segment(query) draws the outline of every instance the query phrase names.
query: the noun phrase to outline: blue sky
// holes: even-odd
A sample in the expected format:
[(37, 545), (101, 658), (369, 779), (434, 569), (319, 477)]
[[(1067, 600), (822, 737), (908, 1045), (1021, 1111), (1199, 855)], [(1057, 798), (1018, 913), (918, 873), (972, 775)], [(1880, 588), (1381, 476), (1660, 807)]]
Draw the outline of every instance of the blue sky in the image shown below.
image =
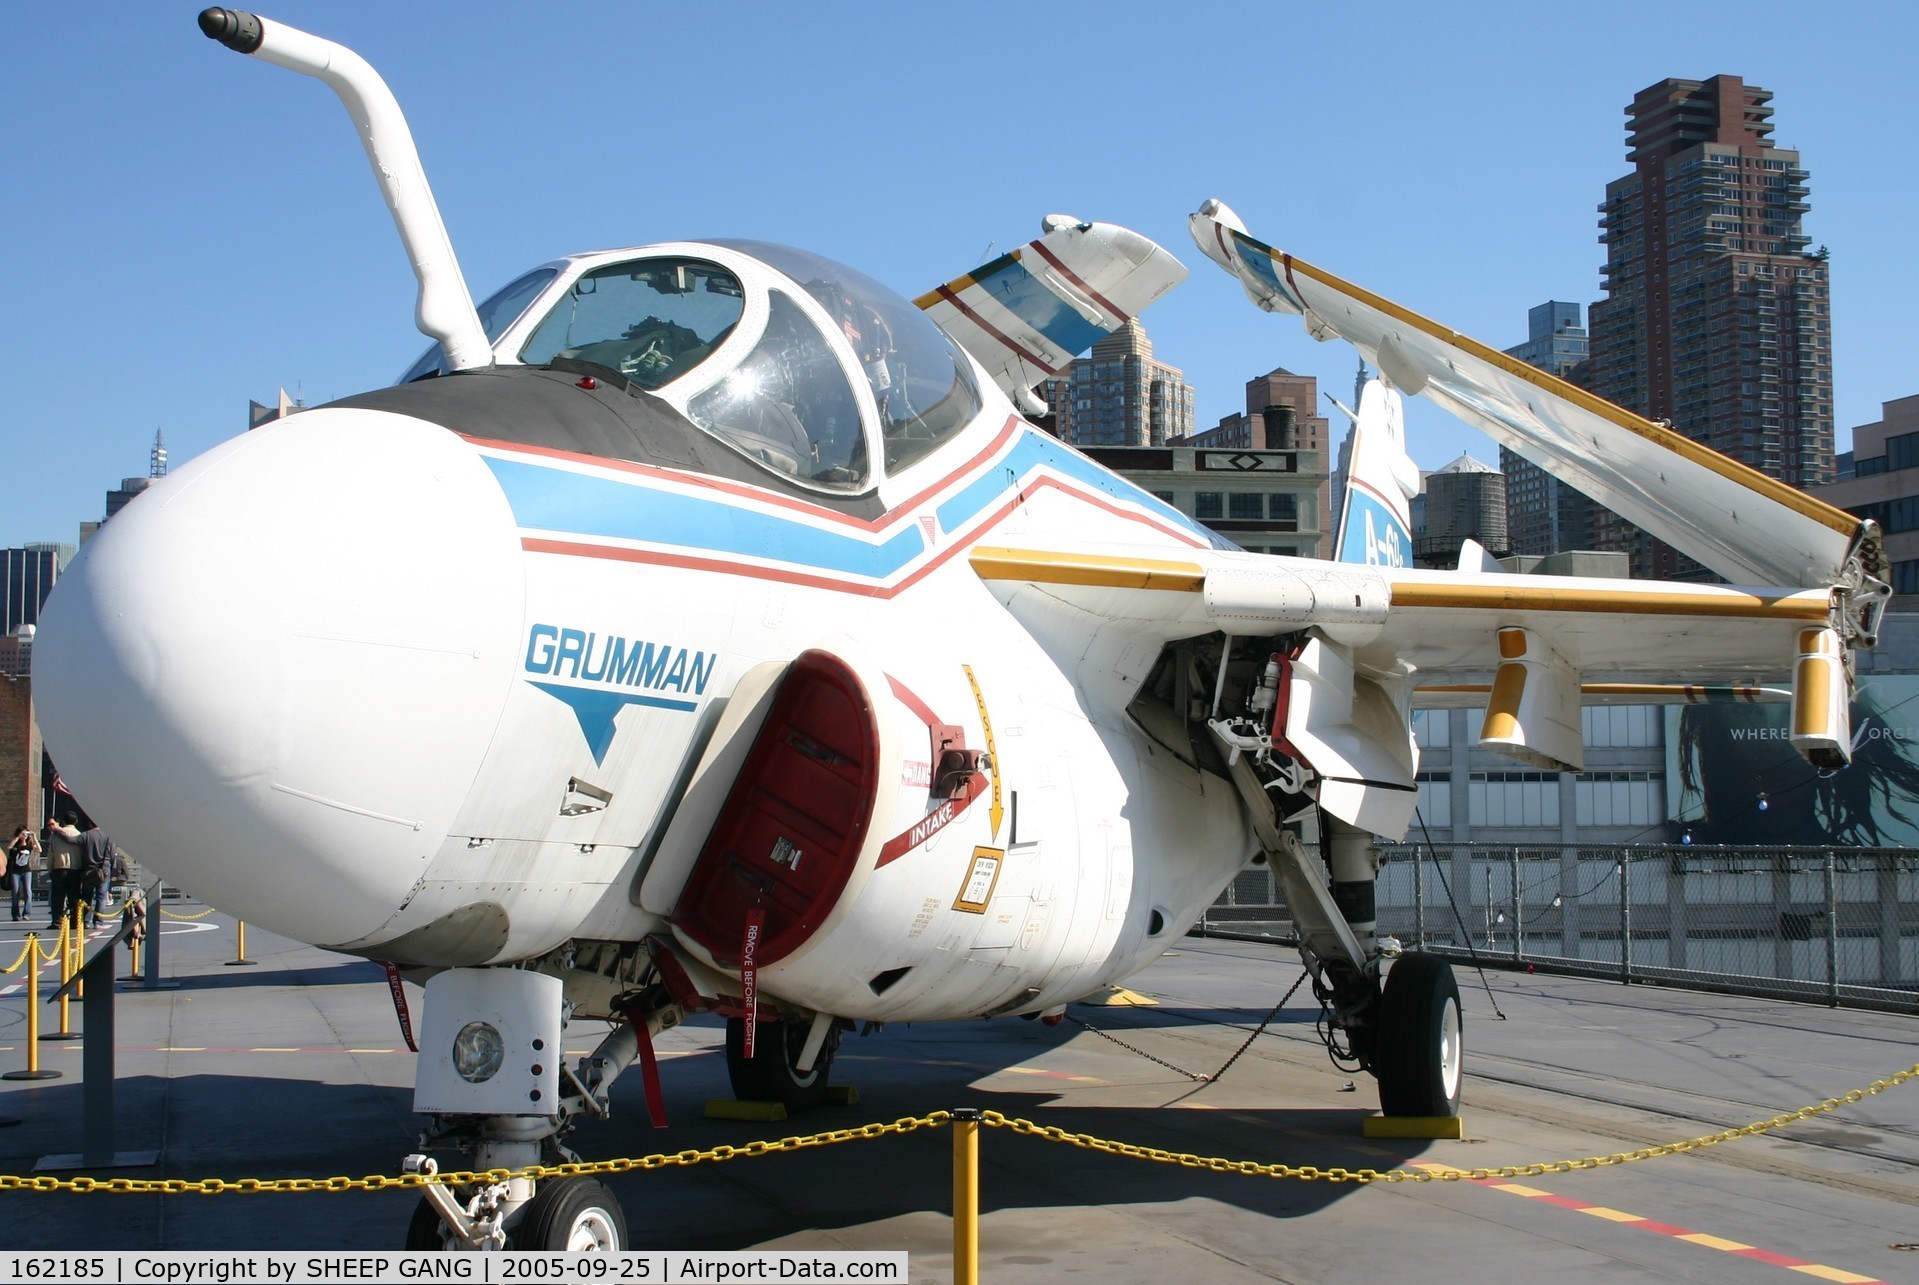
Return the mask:
[[(1278, 365), (1320, 376), (1322, 389), (1349, 398), (1355, 359), (1343, 343), (1314, 344), (1293, 321), (1263, 315), (1190, 244), (1184, 217), (1209, 195), (1235, 205), (1255, 235), (1497, 347), (1524, 339), (1527, 308), (1553, 297), (1587, 304), (1600, 295), (1596, 208), (1607, 182), (1626, 173), (1624, 108), (1638, 89), (1665, 78), (1734, 74), (1774, 92), (1774, 142), (1800, 151), (1812, 180), (1806, 233), (1832, 250), (1836, 409), (1840, 430), (1879, 418), (1881, 401), (1919, 392), (1911, 320), (1919, 279), (1911, 229), (1919, 194), (1910, 127), (1919, 117), (1919, 80), (1910, 71), (1919, 7), (1874, 0), (1713, 8), (1623, 0), (1593, 5), (1380, 3), (1040, 6), (1006, 3), (526, 3), (279, 0), (265, 14), (355, 48), (386, 77), (408, 115), (471, 289), (479, 296), (541, 260), (580, 250), (702, 235), (762, 236), (818, 250), (913, 295), (1035, 235), (1049, 211), (1130, 225), (1172, 249), (1193, 276), (1144, 317), (1161, 358), (1186, 369), (1204, 427), (1240, 406), (1244, 381)], [(74, 537), (120, 477), (143, 474), (156, 427), (177, 463), (244, 429), (246, 403), (286, 388), (313, 404), (392, 381), (426, 343), (412, 327), (413, 280), (345, 112), (319, 83), (230, 53), (199, 35), (194, 3), (102, 0), (86, 6), (15, 5), (0, 36), (0, 123), (7, 161), (0, 213), (9, 284), (0, 369), (0, 546)], [(1488, 441), (1433, 411), (1412, 419), (1413, 453), (1428, 468), (1466, 451), (1496, 460)]]

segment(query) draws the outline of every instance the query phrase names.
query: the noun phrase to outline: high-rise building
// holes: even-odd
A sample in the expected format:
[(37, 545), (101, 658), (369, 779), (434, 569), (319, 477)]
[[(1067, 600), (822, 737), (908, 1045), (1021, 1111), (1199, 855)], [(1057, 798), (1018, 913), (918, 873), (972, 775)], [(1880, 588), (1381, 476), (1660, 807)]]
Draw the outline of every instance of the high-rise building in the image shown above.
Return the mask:
[[(1306, 452), (1296, 458), (1314, 461), (1314, 469), (1322, 469), (1331, 431), (1327, 419), (1317, 413), (1317, 377), (1277, 369), (1248, 381), (1245, 387), (1245, 413), (1236, 412), (1222, 419), (1217, 426), (1172, 444), (1218, 451), (1226, 450)], [(1331, 527), (1337, 515), (1331, 504), (1330, 480), (1322, 474), (1314, 481), (1311, 497), (1299, 496), (1311, 505), (1311, 526), (1320, 530), (1318, 539), (1298, 549), (1303, 556), (1331, 557)]]
[(1554, 375), (1563, 377), (1575, 366), (1589, 357), (1589, 339), (1582, 320), (1580, 304), (1550, 299), (1528, 311), (1528, 340), (1507, 350), (1507, 354)]
[[(1506, 447), (1500, 447), (1500, 470), (1506, 478), (1507, 533), (1512, 553), (1542, 556), (1590, 547), (1592, 502), (1583, 494)], [(1575, 368), (1589, 357), (1589, 342), (1578, 303), (1549, 301), (1528, 310), (1528, 340), (1505, 350), (1507, 354), (1562, 378), (1570, 378)]]
[(150, 455), (150, 470), (148, 476), (123, 478), (120, 487), (106, 492), (104, 516), (97, 522), (82, 522), (80, 529), (80, 539), (83, 544), (106, 522), (155, 482), (167, 474), (168, 457), (161, 430), (157, 429)]
[(1884, 533), (1885, 553), (1892, 565), (1892, 612), (1919, 610), (1919, 398), (1918, 394), (1882, 403), (1882, 420), (1854, 427), (1851, 473), (1814, 492), (1823, 501), (1877, 522)]
[[(1631, 173), (1608, 184), (1600, 218), (1606, 297), (1590, 306), (1591, 358), (1579, 382), (1601, 395), (1791, 485), (1810, 486), (1830, 481), (1834, 467), (1829, 273), (1824, 251), (1809, 255), (1801, 218), (1808, 210), (1808, 177), (1797, 152), (1773, 145), (1771, 93), (1724, 74), (1704, 81), (1668, 79), (1642, 90), (1627, 109)], [(1603, 510), (1595, 534), (1598, 545), (1634, 553), (1634, 575), (1689, 574), (1682, 558)]]
[(1049, 380), (1041, 387), (1054, 416), (1057, 435), (1078, 446), (1164, 446), (1170, 440), (1191, 434), (1194, 424), (1194, 394), (1181, 369), (1154, 359), (1152, 343), (1137, 319), (1130, 319), (1118, 330), (1095, 343), (1087, 356), (1073, 360), (1060, 378)]
[(39, 612), (62, 570), (74, 555), (75, 549), (71, 544), (31, 543), (19, 548), (0, 549), (0, 626), (0, 636), (11, 636), (23, 625), (37, 624)]

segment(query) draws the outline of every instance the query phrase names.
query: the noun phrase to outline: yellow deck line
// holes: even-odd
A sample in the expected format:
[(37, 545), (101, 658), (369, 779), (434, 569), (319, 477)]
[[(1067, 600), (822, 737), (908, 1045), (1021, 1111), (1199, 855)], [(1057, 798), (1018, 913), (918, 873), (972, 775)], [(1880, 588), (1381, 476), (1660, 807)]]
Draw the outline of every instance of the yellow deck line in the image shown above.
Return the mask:
[(1842, 1283), (1842, 1285), (1874, 1285), (1880, 1278), (1863, 1275), (1814, 1263), (1793, 1264), (1787, 1269), (1822, 1279)]

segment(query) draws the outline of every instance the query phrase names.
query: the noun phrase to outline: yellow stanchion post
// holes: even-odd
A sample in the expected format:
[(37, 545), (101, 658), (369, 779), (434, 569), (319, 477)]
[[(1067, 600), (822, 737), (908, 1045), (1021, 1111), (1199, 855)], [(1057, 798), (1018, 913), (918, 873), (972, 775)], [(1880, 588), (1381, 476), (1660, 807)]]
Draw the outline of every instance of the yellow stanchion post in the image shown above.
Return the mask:
[(25, 1069), (6, 1072), (0, 1077), (9, 1080), (37, 1080), (61, 1077), (61, 1071), (40, 1068), (38, 1050), (40, 1019), (38, 1008), (39, 998), (39, 966), (43, 961), (53, 958), (52, 954), (40, 952), (38, 933), (29, 933), (23, 958), (28, 970), (25, 982), (26, 1006), (26, 1032), (28, 1061)]
[(978, 1139), (981, 1115), (978, 1109), (962, 1108), (953, 1111), (953, 1285), (978, 1285), (979, 1275), (978, 1236)]
[[(71, 912), (71, 930), (67, 937), (70, 958), (65, 966), (66, 975), (63, 979), (63, 984), (75, 974), (80, 972), (84, 957), (86, 934), (85, 926), (87, 911), (87, 904), (76, 901)], [(84, 1001), (84, 977), (74, 991), (74, 999)]]
[(72, 1040), (81, 1038), (80, 1034), (72, 1031), (70, 1025), (70, 999), (66, 989), (74, 971), (74, 952), (71, 944), (72, 930), (72, 920), (63, 920), (54, 953), (60, 961), (59, 1031), (39, 1036), (41, 1040)]
[(237, 947), (236, 958), (226, 961), (227, 966), (252, 966), (258, 962), (246, 957), (246, 925), (243, 920), (237, 922)]

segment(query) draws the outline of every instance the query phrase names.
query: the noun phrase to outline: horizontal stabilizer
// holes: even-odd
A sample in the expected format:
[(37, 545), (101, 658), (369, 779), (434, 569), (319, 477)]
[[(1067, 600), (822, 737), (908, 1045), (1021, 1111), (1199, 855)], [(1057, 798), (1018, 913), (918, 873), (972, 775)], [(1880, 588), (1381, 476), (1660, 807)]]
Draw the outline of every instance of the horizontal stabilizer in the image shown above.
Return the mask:
[(1886, 593), (1887, 564), (1876, 526), (1716, 453), (1698, 443), (1251, 238), (1229, 208), (1210, 200), (1190, 220), (1198, 246), (1237, 278), (1263, 309), (1301, 315), (1314, 338), (1341, 337), (1353, 344), (1396, 388), (1425, 395), (1522, 456), (1735, 583), (1842, 588), (1850, 599), (1847, 625), (1856, 640), (1870, 643)]
[(1055, 214), (1045, 219), (1047, 234), (917, 298), (916, 303), (987, 370), (998, 385), (1028, 414), (1043, 414), (1046, 405), (1032, 391), (1042, 380), (1059, 374), (1069, 361), (1118, 328), (1187, 277), (1187, 270), (1171, 254), (1146, 237), (1114, 224), (1080, 222)]

